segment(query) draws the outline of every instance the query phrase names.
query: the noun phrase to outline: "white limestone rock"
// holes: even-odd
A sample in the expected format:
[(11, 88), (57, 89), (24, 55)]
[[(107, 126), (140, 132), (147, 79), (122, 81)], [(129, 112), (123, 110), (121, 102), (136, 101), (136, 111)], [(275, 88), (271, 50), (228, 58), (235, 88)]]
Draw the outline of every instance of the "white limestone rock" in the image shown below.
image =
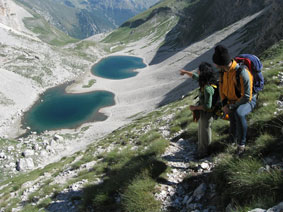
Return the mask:
[(35, 166), (32, 158), (21, 158), (20, 160), (15, 163), (17, 164), (16, 169), (19, 171), (23, 171), (30, 170), (34, 169)]
[(30, 149), (26, 150), (22, 153), (23, 157), (28, 157), (33, 156), (35, 152), (33, 151), (35, 150), (28, 150)]

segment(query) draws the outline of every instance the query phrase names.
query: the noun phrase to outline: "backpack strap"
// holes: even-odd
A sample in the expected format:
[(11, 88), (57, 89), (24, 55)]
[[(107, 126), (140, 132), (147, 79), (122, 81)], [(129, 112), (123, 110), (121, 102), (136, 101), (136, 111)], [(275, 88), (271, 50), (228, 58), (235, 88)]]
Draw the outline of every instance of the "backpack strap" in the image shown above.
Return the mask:
[(240, 55), (240, 56), (234, 58), (238, 64), (243, 65), (244, 65), (250, 70), (254, 69), (253, 68), (253, 64), (251, 60), (248, 58), (242, 56), (244, 55)]
[(217, 89), (217, 85), (213, 84), (210, 84), (210, 86), (211, 86), (215, 89)]
[[(222, 83), (223, 85), (223, 81), (224, 71), (222, 70), (218, 73), (220, 74), (220, 78), (219, 83)], [(227, 98), (225, 98), (221, 103), (222, 107), (224, 107), (228, 102)]]
[(241, 86), (240, 79), (240, 75), (243, 70), (243, 68), (244, 70), (246, 66), (242, 64), (239, 64), (238, 68), (236, 70), (236, 80), (235, 93), (238, 98), (242, 97), (241, 96)]

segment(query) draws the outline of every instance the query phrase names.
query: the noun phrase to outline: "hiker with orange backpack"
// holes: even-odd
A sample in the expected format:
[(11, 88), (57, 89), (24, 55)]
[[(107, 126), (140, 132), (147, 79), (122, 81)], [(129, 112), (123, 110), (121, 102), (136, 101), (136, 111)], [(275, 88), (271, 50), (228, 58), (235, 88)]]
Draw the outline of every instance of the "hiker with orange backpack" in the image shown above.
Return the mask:
[(256, 94), (253, 90), (254, 76), (244, 63), (237, 63), (236, 60), (231, 58), (227, 48), (221, 45), (217, 45), (215, 49), (212, 59), (216, 66), (220, 71), (219, 92), (222, 103), (222, 109), (224, 113), (229, 115), (230, 125), (229, 137), (231, 142), (239, 143), (238, 144), (237, 152), (240, 156), (245, 150), (247, 130), (247, 126), (246, 115), (250, 113), (254, 108), (256, 104)]
[(199, 96), (199, 104), (195, 106), (196, 105), (190, 105), (190, 110), (193, 112), (195, 121), (198, 121), (198, 143), (197, 158), (199, 159), (207, 156), (208, 150), (208, 146), (211, 142), (211, 127), (213, 120), (214, 114), (212, 110), (213, 104), (213, 96), (216, 91), (218, 96), (218, 88), (216, 87), (217, 90), (215, 91), (216, 78), (212, 67), (209, 63), (203, 62), (199, 66), (198, 73), (187, 71), (183, 69), (180, 72), (181, 75), (187, 75), (197, 81), (198, 81), (200, 87)]

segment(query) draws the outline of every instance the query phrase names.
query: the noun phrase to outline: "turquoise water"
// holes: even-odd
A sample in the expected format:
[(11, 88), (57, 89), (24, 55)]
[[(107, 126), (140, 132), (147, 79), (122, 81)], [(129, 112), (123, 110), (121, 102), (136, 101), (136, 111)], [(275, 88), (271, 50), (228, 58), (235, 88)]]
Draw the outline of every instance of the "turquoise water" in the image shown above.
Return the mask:
[(144, 64), (142, 58), (135, 57), (129, 56), (111, 56), (104, 59), (103, 59), (92, 67), (92, 73), (97, 76), (110, 79), (122, 79), (132, 77), (138, 74), (133, 70), (137, 69), (140, 69), (146, 67), (146, 64)]
[(106, 91), (98, 91), (86, 93), (76, 94), (69, 94), (65, 93), (65, 89), (67, 85), (64, 85), (47, 90), (40, 98), (31, 109), (24, 115), (23, 122), (23, 126), (29, 126), (33, 132), (34, 131), (41, 132), (47, 130), (52, 130), (64, 128), (74, 128), (86, 122), (97, 121), (104, 121), (107, 117), (103, 114), (98, 112), (99, 109), (103, 107), (110, 106), (115, 104), (114, 98), (114, 94)]
[[(64, 91), (67, 85), (63, 85), (47, 90), (24, 116), (22, 121), (23, 127), (30, 127), (31, 131), (42, 132), (46, 130), (55, 130), (65, 128), (75, 128), (86, 122), (99, 121), (103, 121), (108, 117), (103, 114), (98, 112), (100, 108), (114, 105), (115, 103), (113, 93), (105, 91), (98, 91), (86, 93), (74, 94), (68, 94)], [(138, 73), (133, 70), (146, 67), (141, 58), (128, 56), (112, 56), (104, 59), (92, 67), (92, 73), (98, 76), (111, 79), (122, 79), (132, 77)]]

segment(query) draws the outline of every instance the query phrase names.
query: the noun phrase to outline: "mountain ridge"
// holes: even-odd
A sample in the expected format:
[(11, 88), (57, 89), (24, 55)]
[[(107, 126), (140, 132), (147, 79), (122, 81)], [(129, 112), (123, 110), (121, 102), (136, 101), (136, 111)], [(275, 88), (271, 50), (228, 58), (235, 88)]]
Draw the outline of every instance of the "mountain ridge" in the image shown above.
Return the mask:
[(23, 0), (16, 0), (42, 16), (50, 23), (71, 36), (80, 39), (86, 38), (94, 34), (101, 33), (109, 31), (118, 26), (129, 18), (146, 9), (158, 1), (157, 0), (135, 1), (134, 0), (128, 1), (119, 1), (113, 0), (103, 1), (99, 0), (85, 1), (80, 0), (62, 1), (64, 0), (59, 1), (49, 0), (45, 1)]

